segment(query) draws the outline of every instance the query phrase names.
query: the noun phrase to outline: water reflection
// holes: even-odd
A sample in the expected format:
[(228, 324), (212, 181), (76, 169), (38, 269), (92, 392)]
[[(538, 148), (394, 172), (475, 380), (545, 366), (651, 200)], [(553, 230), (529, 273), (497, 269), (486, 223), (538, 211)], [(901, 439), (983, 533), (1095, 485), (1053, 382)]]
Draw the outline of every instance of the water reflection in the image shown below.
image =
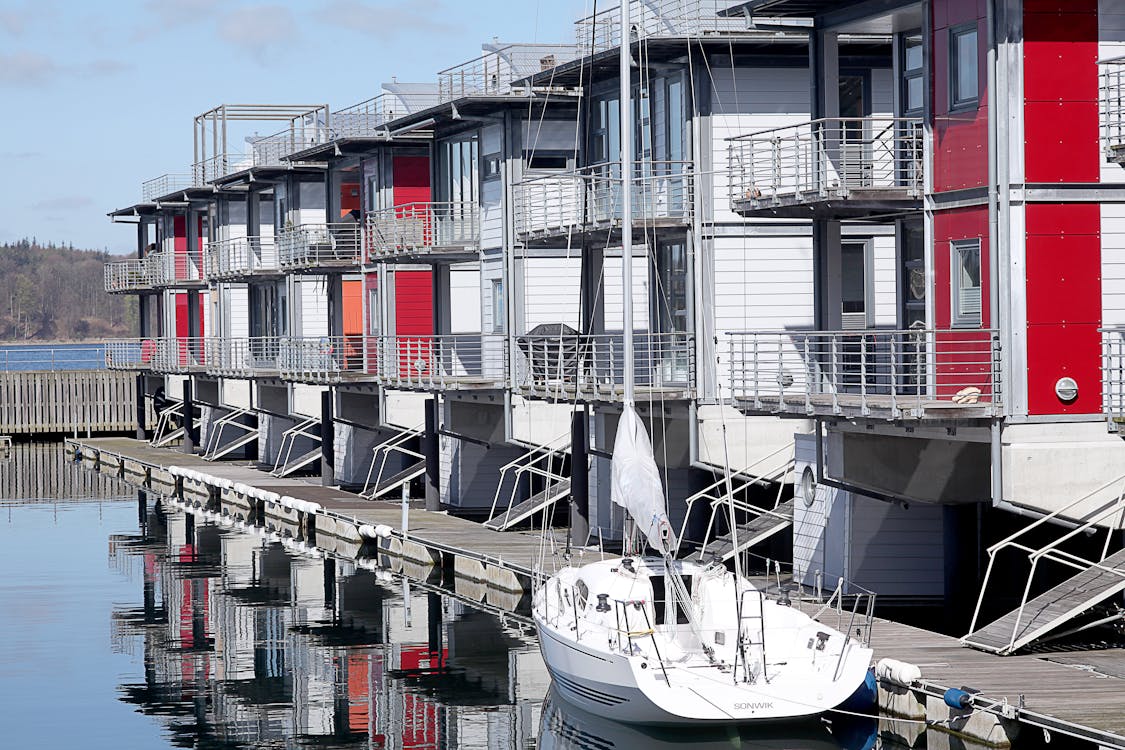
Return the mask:
[(121, 685), (121, 698), (160, 718), (180, 742), (216, 747), (258, 744), (351, 748), (534, 747), (540, 704), (549, 681), (529, 631), (467, 607), (456, 599), (414, 589), (398, 579), (315, 554), (294, 554), (278, 538), (217, 526), (165, 504), (151, 504), (137, 534), (114, 535), (109, 545), (114, 566), (142, 583), (141, 605), (114, 610), (115, 641), (120, 649), (143, 648), (144, 680)]

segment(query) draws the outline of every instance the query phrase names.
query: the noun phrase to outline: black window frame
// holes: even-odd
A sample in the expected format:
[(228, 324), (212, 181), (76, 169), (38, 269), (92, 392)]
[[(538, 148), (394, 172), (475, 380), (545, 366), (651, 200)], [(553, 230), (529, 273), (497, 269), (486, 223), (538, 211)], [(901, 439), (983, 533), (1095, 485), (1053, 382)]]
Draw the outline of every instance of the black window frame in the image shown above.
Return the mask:
[[(968, 110), (978, 108), (980, 101), (980, 72), (979, 29), (976, 21), (954, 26), (949, 29), (949, 58), (948, 62), (949, 92), (949, 111)], [(961, 69), (961, 61), (957, 54), (959, 39), (971, 33), (974, 40), (972, 47), (975, 59), (974, 76), (974, 93), (972, 97), (962, 97), (958, 85)]]

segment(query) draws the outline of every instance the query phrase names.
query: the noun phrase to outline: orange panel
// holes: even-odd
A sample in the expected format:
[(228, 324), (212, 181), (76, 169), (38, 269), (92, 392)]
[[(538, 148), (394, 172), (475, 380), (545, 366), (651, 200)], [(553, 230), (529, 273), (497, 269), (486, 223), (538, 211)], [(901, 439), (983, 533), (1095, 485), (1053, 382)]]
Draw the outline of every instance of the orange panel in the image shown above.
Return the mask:
[(363, 319), (363, 280), (344, 280), (342, 284), (343, 322), (343, 332), (344, 336), (355, 335), (362, 335), (364, 331)]

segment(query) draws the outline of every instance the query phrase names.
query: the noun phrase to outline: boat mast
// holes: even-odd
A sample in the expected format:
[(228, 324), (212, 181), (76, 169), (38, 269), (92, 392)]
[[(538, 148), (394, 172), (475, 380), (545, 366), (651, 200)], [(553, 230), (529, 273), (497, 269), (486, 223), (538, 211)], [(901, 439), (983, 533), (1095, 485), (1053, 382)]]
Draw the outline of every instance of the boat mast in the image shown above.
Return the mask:
[(631, 67), (630, 0), (621, 0), (620, 65), (619, 121), (620, 125), (620, 151), (622, 224), (623, 342), (624, 377), (624, 405), (627, 410), (635, 404), (635, 375), (632, 284), (632, 184), (633, 162), (633, 109), (631, 99)]

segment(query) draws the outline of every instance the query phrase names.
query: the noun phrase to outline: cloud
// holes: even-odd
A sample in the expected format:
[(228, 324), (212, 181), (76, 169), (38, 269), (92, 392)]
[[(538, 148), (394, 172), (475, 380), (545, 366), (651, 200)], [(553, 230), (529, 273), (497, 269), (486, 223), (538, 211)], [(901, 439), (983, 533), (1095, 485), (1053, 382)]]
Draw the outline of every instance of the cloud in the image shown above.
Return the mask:
[(143, 6), (145, 10), (154, 15), (163, 26), (176, 26), (208, 20), (222, 5), (222, 0), (148, 0)]
[(61, 65), (48, 56), (28, 51), (18, 51), (10, 54), (0, 53), (0, 86), (25, 87), (39, 87), (51, 84), (65, 75), (71, 75), (86, 78), (99, 78), (117, 74), (132, 68), (132, 64), (105, 58), (68, 65)]
[(256, 5), (239, 8), (228, 13), (220, 18), (217, 23), (217, 30), (220, 38), (262, 63), (274, 53), (291, 45), (298, 35), (298, 26), (291, 9), (280, 5)]
[(317, 18), (326, 23), (383, 39), (391, 39), (408, 32), (416, 33), (450, 31), (455, 27), (443, 19), (447, 13), (441, 0), (417, 0), (413, 2), (395, 2), (372, 4), (358, 0), (332, 0), (324, 5), (322, 11), (317, 14)]
[(31, 204), (30, 208), (35, 211), (44, 212), (73, 211), (75, 209), (84, 208), (93, 205), (93, 199), (88, 196), (75, 196), (59, 196), (50, 198), (46, 198)]
[(0, 8), (0, 29), (11, 35), (16, 36), (22, 35), (29, 25), (40, 18), (50, 14), (50, 9), (42, 7), (42, 4), (37, 4), (27, 1), (21, 8)]

